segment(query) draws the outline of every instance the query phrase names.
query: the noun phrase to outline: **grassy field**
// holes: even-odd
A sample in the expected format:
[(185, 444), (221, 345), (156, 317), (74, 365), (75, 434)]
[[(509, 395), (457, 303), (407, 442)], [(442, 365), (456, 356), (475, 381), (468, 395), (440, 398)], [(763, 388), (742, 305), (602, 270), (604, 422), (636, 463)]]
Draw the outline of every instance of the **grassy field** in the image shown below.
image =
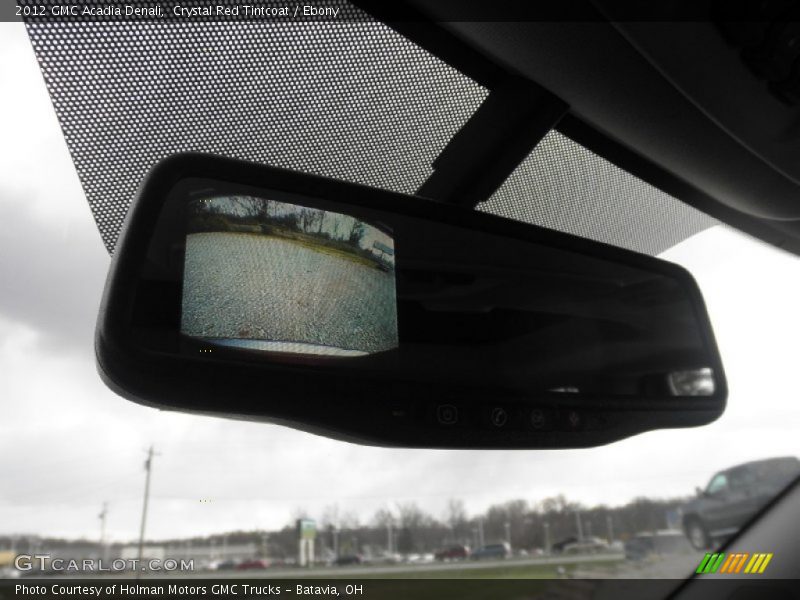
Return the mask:
[(287, 240), (314, 251), (348, 260), (373, 268), (378, 268), (379, 263), (369, 252), (357, 249), (342, 241), (335, 241), (314, 235), (279, 227), (272, 226), (269, 233), (239, 232), (239, 235), (248, 235), (263, 238), (271, 237), (277, 239)]
[(400, 571), (396, 573), (370, 574), (359, 575), (358, 579), (480, 579), (549, 579), (558, 578), (570, 572), (570, 566), (564, 567), (564, 574), (560, 574), (555, 565), (516, 565), (485, 568), (446, 569), (435, 571)]
[(501, 564), (494, 563), (485, 567), (474, 563), (466, 563), (462, 566), (452, 564), (442, 565), (442, 568), (410, 568), (402, 565), (391, 569), (381, 569), (373, 573), (366, 569), (359, 571), (357, 575), (345, 572), (340, 574), (333, 570), (306, 574), (306, 578), (343, 579), (446, 579), (452, 580), (467, 579), (551, 579), (567, 577), (578, 569), (584, 569), (589, 565), (594, 572), (611, 572), (625, 560), (594, 560), (590, 559), (584, 562), (560, 565), (556, 564), (532, 564), (528, 562)]
[(351, 261), (358, 264), (373, 268), (378, 268), (377, 262), (359, 254), (332, 246), (324, 245), (309, 236), (301, 237), (298, 233), (296, 237), (282, 236), (272, 236), (281, 239), (285, 239), (309, 249), (329, 256), (336, 257)]

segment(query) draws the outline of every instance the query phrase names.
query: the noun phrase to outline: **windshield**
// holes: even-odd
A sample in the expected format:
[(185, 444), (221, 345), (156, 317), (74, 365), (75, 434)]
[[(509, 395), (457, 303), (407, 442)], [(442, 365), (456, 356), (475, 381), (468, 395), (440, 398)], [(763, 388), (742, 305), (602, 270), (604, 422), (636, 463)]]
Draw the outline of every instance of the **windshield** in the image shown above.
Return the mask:
[[(694, 571), (707, 549), (716, 547), (783, 487), (753, 477), (755, 502), (745, 506), (731, 495), (723, 521), (696, 491), (715, 473), (755, 461), (782, 457), (790, 475), (796, 472), (798, 414), (793, 395), (796, 376), (796, 340), (800, 338), (796, 300), (800, 295), (800, 259), (717, 224), (661, 252), (660, 257), (683, 265), (694, 275), (703, 291), (731, 388), (726, 412), (718, 421), (701, 428), (651, 432), (600, 448), (564, 451), (434, 451), (361, 447), (278, 426), (161, 412), (123, 400), (104, 387), (95, 370), (92, 336), (109, 258), (92, 217), (23, 27), (3, 22), (0, 37), (0, 81), (15, 93), (1, 96), (0, 127), (7, 134), (0, 148), (3, 173), (0, 183), (0, 400), (3, 418), (0, 422), (0, 574), (17, 577), (40, 567), (15, 560), (20, 554), (98, 559), (137, 556), (146, 473), (150, 485), (145, 535), (145, 557), (186, 559), (192, 572), (218, 572), (225, 569), (271, 569), (270, 574), (293, 572), (303, 539), (314, 539), (314, 568), (410, 577), (447, 571), (452, 577), (476, 577), (470, 557), (481, 548), (482, 576), (557, 577), (567, 571), (576, 577), (683, 576)], [(640, 535), (679, 532), (681, 543), (669, 544), (669, 560), (646, 562), (647, 545), (629, 545)], [(392, 344), (391, 328), (381, 345)]]

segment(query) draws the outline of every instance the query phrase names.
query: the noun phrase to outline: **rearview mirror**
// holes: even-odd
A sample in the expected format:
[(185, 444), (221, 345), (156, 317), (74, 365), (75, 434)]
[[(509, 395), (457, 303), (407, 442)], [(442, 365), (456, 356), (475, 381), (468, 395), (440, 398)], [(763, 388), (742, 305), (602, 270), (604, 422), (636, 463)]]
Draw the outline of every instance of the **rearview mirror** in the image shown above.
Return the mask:
[(204, 155), (178, 155), (158, 164), (141, 187), (117, 244), (98, 321), (96, 348), (99, 370), (107, 385), (128, 399), (159, 408), (273, 422), (351, 441), (381, 445), (453, 448), (549, 448), (594, 446), (652, 429), (703, 425), (717, 418), (724, 409), (727, 384), (698, 286), (685, 270), (668, 262), (568, 235), (462, 208), (334, 180)]

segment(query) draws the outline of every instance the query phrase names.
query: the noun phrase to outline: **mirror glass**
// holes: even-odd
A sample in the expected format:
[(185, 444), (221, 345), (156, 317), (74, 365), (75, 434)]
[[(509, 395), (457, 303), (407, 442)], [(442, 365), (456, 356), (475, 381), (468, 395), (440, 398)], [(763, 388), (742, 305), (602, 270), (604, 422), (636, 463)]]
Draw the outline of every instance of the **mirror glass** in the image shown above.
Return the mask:
[(398, 345), (394, 242), (389, 228), (335, 212), (264, 198), (231, 195), (193, 200), (188, 204), (181, 319), (181, 333), (211, 345), (259, 351), (341, 357), (361, 356), (390, 350)]

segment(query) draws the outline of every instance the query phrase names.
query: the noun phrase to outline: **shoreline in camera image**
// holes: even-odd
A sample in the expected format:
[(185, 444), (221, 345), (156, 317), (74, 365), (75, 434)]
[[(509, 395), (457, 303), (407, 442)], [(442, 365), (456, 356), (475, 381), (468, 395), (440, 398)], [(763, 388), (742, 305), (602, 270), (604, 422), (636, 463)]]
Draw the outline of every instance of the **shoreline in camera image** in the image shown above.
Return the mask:
[(182, 304), (181, 331), (185, 335), (221, 346), (265, 351), (332, 356), (356, 356), (389, 350), (398, 346), (393, 238), (383, 230), (347, 215), (252, 196), (229, 196), (194, 201), (189, 205)]

